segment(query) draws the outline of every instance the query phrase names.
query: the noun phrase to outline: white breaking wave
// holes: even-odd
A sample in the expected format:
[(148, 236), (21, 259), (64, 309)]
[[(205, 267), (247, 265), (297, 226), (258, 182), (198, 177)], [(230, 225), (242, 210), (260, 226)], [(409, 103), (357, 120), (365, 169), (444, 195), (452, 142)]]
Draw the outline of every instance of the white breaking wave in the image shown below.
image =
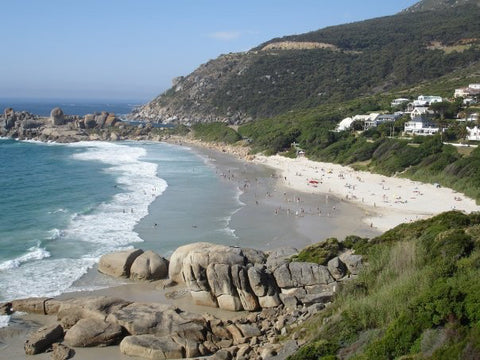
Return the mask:
[(17, 268), (23, 264), (29, 262), (29, 261), (40, 260), (50, 257), (52, 255), (45, 249), (40, 247), (40, 244), (37, 244), (36, 246), (29, 248), (27, 253), (20, 256), (14, 259), (6, 261), (0, 264), (0, 272), (2, 271), (9, 270)]
[[(96, 161), (111, 165), (106, 171), (116, 175), (117, 187), (123, 191), (115, 195), (109, 203), (103, 203), (89, 214), (77, 214), (65, 232), (65, 237), (74, 237), (80, 240), (104, 245), (109, 250), (135, 242), (141, 242), (140, 236), (133, 231), (134, 227), (142, 218), (148, 214), (148, 208), (155, 198), (163, 193), (167, 187), (167, 183), (157, 176), (157, 164), (142, 161), (141, 158), (147, 154), (145, 148), (102, 142), (81, 142), (69, 145), (77, 147), (86, 147), (87, 151), (74, 155), (75, 160)], [(100, 250), (100, 254), (92, 254), (99, 257), (105, 250)]]
[(74, 159), (84, 161), (99, 161), (108, 165), (106, 171), (114, 175), (119, 192), (107, 203), (102, 203), (85, 213), (73, 214), (70, 222), (64, 230), (51, 229), (49, 240), (59, 240), (59, 245), (70, 243), (74, 246), (83, 242), (88, 245), (88, 253), (72, 258), (48, 258), (52, 255), (39, 244), (29, 249), (27, 253), (15, 259), (0, 263), (0, 283), (9, 285), (2, 289), (1, 296), (3, 300), (39, 296), (55, 296), (65, 292), (90, 269), (96, 264), (101, 256), (106, 253), (131, 247), (131, 243), (143, 241), (133, 230), (135, 225), (148, 213), (148, 206), (167, 189), (167, 182), (157, 176), (157, 164), (141, 161), (147, 152), (142, 147), (100, 142), (82, 142), (64, 145), (84, 149), (85, 151), (72, 155)]

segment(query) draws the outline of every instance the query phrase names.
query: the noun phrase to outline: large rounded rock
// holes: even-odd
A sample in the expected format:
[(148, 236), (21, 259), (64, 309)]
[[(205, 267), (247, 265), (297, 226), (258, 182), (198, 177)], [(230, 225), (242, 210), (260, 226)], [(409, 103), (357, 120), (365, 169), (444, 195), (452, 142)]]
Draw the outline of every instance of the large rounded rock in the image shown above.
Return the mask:
[(176, 342), (170, 336), (158, 337), (151, 335), (140, 335), (136, 336), (128, 336), (124, 338), (120, 344), (120, 351), (125, 355), (155, 360), (168, 359), (178, 359), (183, 358), (186, 356), (184, 347)]
[(107, 321), (117, 323), (125, 328), (129, 334), (134, 335), (152, 334), (158, 336), (177, 335), (181, 337), (200, 341), (204, 341), (207, 330), (207, 321), (200, 315), (181, 311), (173, 306), (157, 303), (133, 303), (112, 313), (107, 317)]
[(75, 347), (83, 347), (106, 346), (116, 344), (123, 338), (122, 329), (120, 325), (93, 318), (80, 319), (75, 325), (66, 332), (64, 340), (67, 345)]
[(65, 120), (63, 111), (61, 108), (57, 107), (51, 110), (50, 117), (53, 125), (63, 125), (65, 124)]
[(131, 267), (136, 258), (142, 254), (144, 250), (138, 249), (129, 250), (123, 251), (103, 255), (100, 259), (98, 267), (98, 271), (111, 276), (118, 277), (129, 277)]
[(357, 275), (363, 268), (363, 259), (361, 255), (358, 255), (346, 253), (340, 256), (340, 259), (344, 262), (347, 267), (348, 271), (353, 275)]
[(168, 276), (168, 260), (162, 257), (150, 250), (148, 250), (136, 258), (133, 263), (130, 269), (130, 277), (135, 280), (154, 280), (163, 279)]
[(38, 354), (44, 352), (51, 347), (53, 343), (61, 341), (63, 337), (63, 329), (60, 324), (56, 324), (48, 327), (41, 328), (27, 339), (24, 345), (24, 350), (27, 355), (33, 355)]
[(203, 248), (207, 248), (212, 244), (206, 243), (193, 243), (182, 246), (178, 247), (170, 257), (169, 272), (169, 278), (174, 281), (178, 283), (184, 283), (185, 281), (183, 277), (182, 271), (183, 265), (183, 261), (189, 252), (195, 250)]

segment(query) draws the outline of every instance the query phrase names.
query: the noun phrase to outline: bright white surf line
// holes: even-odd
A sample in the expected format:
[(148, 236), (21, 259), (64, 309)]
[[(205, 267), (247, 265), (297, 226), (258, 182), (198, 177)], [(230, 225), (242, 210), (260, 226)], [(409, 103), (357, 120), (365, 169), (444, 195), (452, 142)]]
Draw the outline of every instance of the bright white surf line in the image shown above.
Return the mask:
[[(157, 176), (157, 165), (140, 160), (146, 154), (146, 150), (140, 147), (101, 142), (87, 142), (66, 145), (85, 148), (84, 152), (73, 155), (74, 160), (100, 161), (111, 166), (105, 170), (115, 175), (117, 185), (122, 192), (117, 194), (107, 203), (102, 203), (87, 214), (75, 215), (68, 227), (60, 232), (60, 239), (89, 242), (93, 245), (91, 253), (85, 254), (79, 258), (68, 258), (52, 259), (49, 252), (39, 246), (31, 248), (27, 253), (15, 259), (2, 263), (0, 274), (0, 284), (11, 284), (5, 288), (2, 295), (7, 300), (18, 298), (41, 296), (56, 296), (66, 291), (98, 261), (100, 256), (109, 252), (126, 248), (132, 243), (143, 241), (133, 230), (138, 221), (148, 214), (148, 207), (167, 187), (167, 183)], [(6, 317), (1, 326), (5, 326)]]
[[(105, 245), (108, 251), (135, 242), (143, 241), (133, 230), (135, 225), (148, 214), (148, 207), (154, 200), (164, 192), (167, 187), (167, 182), (157, 176), (157, 165), (140, 159), (147, 154), (145, 148), (104, 142), (81, 142), (72, 144), (69, 146), (86, 147), (87, 151), (73, 155), (75, 160), (96, 161), (111, 165), (107, 171), (116, 175), (117, 186), (123, 191), (113, 197), (112, 201), (100, 205), (93, 214), (79, 215), (74, 218), (71, 224), (65, 231), (67, 237), (75, 234), (80, 235), (80, 240)], [(97, 257), (103, 254), (92, 254)], [(99, 252), (105, 252), (102, 248)]]

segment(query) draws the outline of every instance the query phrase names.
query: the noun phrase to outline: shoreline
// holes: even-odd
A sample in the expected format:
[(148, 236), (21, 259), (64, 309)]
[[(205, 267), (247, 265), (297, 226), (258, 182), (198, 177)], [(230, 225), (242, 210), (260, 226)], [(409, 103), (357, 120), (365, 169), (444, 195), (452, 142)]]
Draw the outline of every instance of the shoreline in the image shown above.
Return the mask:
[[(239, 238), (239, 246), (270, 250), (285, 246), (301, 248), (332, 236), (343, 240), (342, 236), (353, 234), (362, 236), (371, 237), (404, 222), (427, 217), (455, 208), (466, 211), (480, 210), (473, 200), (447, 189), (399, 178), (391, 178), (376, 174), (355, 171), (351, 168), (335, 164), (315, 162), (304, 158), (290, 159), (279, 156), (266, 157), (248, 155), (248, 149), (210, 144), (206, 146), (201, 142), (184, 141), (180, 143), (170, 142), (174, 144), (186, 146), (207, 159), (208, 164), (214, 167), (219, 178), (239, 188), (246, 184), (240, 196), (243, 206), (231, 216), (230, 224)], [(147, 302), (172, 303), (188, 311), (206, 312), (231, 318), (241, 316), (240, 313), (219, 313), (214, 309), (194, 306), (179, 288), (162, 289), (161, 283), (135, 283), (119, 278), (101, 290), (70, 292), (64, 293), (56, 298), (79, 298), (95, 295), (105, 295)], [(32, 317), (28, 315), (15, 319), (14, 326), (0, 329), (0, 349), (13, 358), (23, 357), (23, 342), (29, 332), (49, 322), (51, 318)], [(104, 348), (77, 348), (75, 357), (92, 360), (101, 357), (108, 360), (131, 358), (121, 354), (116, 346)], [(40, 360), (49, 358), (49, 353), (35, 356)], [(265, 175), (254, 182), (256, 171)], [(179, 291), (169, 300), (164, 294)], [(90, 272), (90, 276), (97, 276), (95, 267)], [(263, 229), (258, 226), (252, 226), (255, 222), (264, 225)]]
[(290, 159), (277, 155), (269, 157), (257, 156), (254, 161), (276, 169), (282, 174), (281, 181), (288, 186), (312, 194), (322, 193), (331, 194), (355, 206), (360, 206), (368, 215), (362, 220), (368, 225), (382, 232), (386, 231), (400, 224), (428, 218), (443, 212), (453, 210), (460, 210), (468, 213), (480, 210), (480, 206), (472, 199), (449, 188), (445, 188), (404, 178), (392, 177), (352, 169), (351, 167), (330, 163), (317, 162), (304, 158)]

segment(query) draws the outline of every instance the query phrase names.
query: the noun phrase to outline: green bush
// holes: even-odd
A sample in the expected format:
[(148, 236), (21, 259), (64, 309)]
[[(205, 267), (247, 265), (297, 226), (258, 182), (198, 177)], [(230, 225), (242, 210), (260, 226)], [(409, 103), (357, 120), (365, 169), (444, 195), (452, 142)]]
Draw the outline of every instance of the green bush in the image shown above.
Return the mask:
[(292, 261), (301, 262), (309, 262), (316, 263), (322, 265), (326, 265), (328, 261), (337, 256), (343, 247), (341, 243), (335, 238), (329, 238), (322, 242), (306, 247), (299, 254), (292, 256)]
[(336, 354), (339, 346), (330, 342), (324, 340), (320, 340), (313, 343), (311, 343), (300, 348), (297, 353), (287, 358), (289, 360), (326, 360), (337, 359)]
[(205, 141), (217, 142), (221, 142), (229, 144), (232, 144), (240, 140), (241, 140), (241, 136), (234, 130), (225, 124), (216, 122), (218, 123), (198, 123), (192, 126), (194, 133), (195, 138)]

